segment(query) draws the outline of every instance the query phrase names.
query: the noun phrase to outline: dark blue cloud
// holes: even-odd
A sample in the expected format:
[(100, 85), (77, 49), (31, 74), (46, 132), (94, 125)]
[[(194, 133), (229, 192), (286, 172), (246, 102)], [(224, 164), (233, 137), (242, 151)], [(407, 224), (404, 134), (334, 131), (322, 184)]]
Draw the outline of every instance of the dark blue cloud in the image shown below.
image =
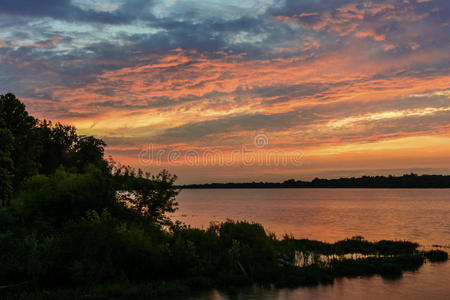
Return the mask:
[[(72, 88), (82, 87), (99, 79), (98, 74), (138, 64), (153, 64), (147, 54), (164, 55), (173, 48), (191, 49), (203, 57), (215, 58), (225, 54), (219, 52), (225, 49), (232, 50), (234, 54), (246, 53), (242, 61), (302, 56), (305, 61), (318, 56), (325, 52), (342, 51), (356, 43), (366, 43), (373, 57), (398, 58), (415, 51), (411, 45), (412, 41), (420, 45), (419, 50), (440, 49), (449, 45), (449, 26), (441, 26), (449, 21), (450, 1), (438, 0), (421, 3), (411, 0), (409, 4), (402, 1), (372, 1), (373, 4), (393, 3), (394, 7), (376, 14), (365, 14), (358, 28), (373, 28), (376, 34), (384, 35), (394, 48), (386, 51), (368, 37), (364, 40), (352, 37), (329, 38), (330, 33), (304, 28), (322, 22), (323, 12), (330, 12), (332, 17), (339, 18), (336, 10), (346, 4), (357, 3), (357, 8), (362, 9), (364, 1), (287, 0), (280, 4), (275, 4), (265, 12), (253, 15), (242, 14), (217, 16), (200, 14), (196, 9), (177, 2), (171, 13), (156, 17), (151, 9), (159, 2), (142, 0), (129, 0), (110, 13), (93, 10), (84, 10), (68, 0), (20, 0), (12, 1), (0, 0), (0, 26), (10, 31), (9, 40), (41, 42), (49, 41), (54, 34), (62, 35), (61, 46), (53, 45), (45, 50), (19, 45), (12, 48), (11, 41), (5, 40), (9, 47), (0, 47), (0, 54), (3, 58), (0, 74), (4, 87), (28, 97), (43, 98), (51, 93), (35, 89), (55, 85)], [(299, 86), (272, 86), (255, 89), (254, 93), (261, 97), (279, 94), (277, 101), (286, 101), (293, 97), (299, 97), (327, 88), (320, 86), (311, 87)], [(449, 64), (448, 59), (431, 65), (427, 62), (400, 71), (415, 77), (446, 73)], [(274, 51), (279, 48), (302, 44), (304, 36), (312, 37), (322, 44), (318, 49), (306, 50), (298, 47), (287, 53)], [(404, 12), (406, 8), (417, 15), (426, 15), (418, 20), (410, 20), (407, 26), (394, 18), (388, 19), (388, 13)], [(52, 26), (48, 17), (73, 24), (91, 26), (89, 34), (64, 28), (64, 23)], [(295, 16), (304, 13), (318, 13), (314, 15), (306, 15), (299, 20), (300, 27), (274, 20), (275, 16)], [(125, 24), (141, 27), (139, 32), (123, 29), (106, 35), (106, 31)], [(236, 35), (241, 33), (260, 38), (234, 42)], [(145, 105), (165, 106), (170, 100), (157, 99)], [(97, 94), (112, 97), (113, 89), (99, 89)], [(378, 74), (379, 78), (389, 78), (395, 74)], [(236, 91), (237, 97), (242, 96), (243, 91)]]
[(144, 13), (153, 3), (153, 1), (145, 0), (129, 0), (122, 4), (115, 12), (106, 12), (94, 10), (85, 10), (73, 4), (71, 0), (17, 0), (13, 1), (5, 0), (0, 0), (0, 14), (18, 15), (38, 18), (41, 17), (49, 17), (69, 21), (92, 22), (116, 24), (123, 23), (128, 23), (134, 20), (141, 18), (151, 19), (151, 14)]

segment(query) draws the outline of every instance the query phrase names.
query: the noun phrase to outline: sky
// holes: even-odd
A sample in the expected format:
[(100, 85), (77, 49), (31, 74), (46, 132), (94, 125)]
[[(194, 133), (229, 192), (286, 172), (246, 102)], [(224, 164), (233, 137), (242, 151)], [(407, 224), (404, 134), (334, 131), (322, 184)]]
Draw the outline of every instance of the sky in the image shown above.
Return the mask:
[(0, 93), (12, 92), (23, 101), (31, 115), (76, 126), (80, 134), (91, 135), (104, 139), (107, 144), (106, 154), (119, 162), (153, 172), (165, 169), (178, 175), (180, 183), (247, 181), (281, 181), (291, 178), (307, 180), (313, 178), (414, 173), (425, 174), (450, 174), (450, 0), (335, 0), (196, 0), (0, 0)]

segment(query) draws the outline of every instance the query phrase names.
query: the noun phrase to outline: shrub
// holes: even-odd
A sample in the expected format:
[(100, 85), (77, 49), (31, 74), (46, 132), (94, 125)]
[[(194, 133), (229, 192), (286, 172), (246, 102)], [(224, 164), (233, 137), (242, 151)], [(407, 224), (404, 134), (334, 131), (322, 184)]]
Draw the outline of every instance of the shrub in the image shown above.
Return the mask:
[(19, 204), (26, 221), (30, 223), (35, 223), (44, 220), (49, 222), (53, 225), (60, 225), (69, 220), (78, 218), (84, 215), (87, 210), (95, 210), (100, 211), (105, 208), (111, 208), (115, 202), (115, 196), (111, 187), (109, 179), (98, 169), (94, 167), (90, 167), (86, 173), (80, 174), (66, 173), (63, 168), (58, 169), (56, 173), (50, 176), (40, 175), (33, 176), (25, 182), (24, 187), (19, 199), (23, 201)]

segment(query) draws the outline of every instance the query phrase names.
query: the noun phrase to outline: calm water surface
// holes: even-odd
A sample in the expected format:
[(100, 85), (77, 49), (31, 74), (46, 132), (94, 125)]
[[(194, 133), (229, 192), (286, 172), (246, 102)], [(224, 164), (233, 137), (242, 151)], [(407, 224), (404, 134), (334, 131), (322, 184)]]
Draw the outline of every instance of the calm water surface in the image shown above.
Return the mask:
[[(281, 237), (285, 234), (292, 234), (297, 238), (306, 238), (331, 242), (358, 235), (362, 236), (369, 240), (390, 239), (415, 241), (426, 247), (436, 244), (450, 246), (450, 189), (203, 189), (203, 190), (183, 190), (178, 197), (179, 209), (172, 217), (194, 227), (207, 228), (210, 222), (219, 222), (228, 219), (253, 221), (263, 224), (265, 228)], [(415, 272), (406, 272), (401, 279), (389, 280), (376, 276), (337, 280), (334, 284), (310, 288), (271, 290), (250, 289), (231, 295), (216, 291), (197, 297), (203, 299), (350, 299), (450, 299), (450, 262), (437, 264), (426, 264)], [(450, 248), (444, 249), (450, 253)]]

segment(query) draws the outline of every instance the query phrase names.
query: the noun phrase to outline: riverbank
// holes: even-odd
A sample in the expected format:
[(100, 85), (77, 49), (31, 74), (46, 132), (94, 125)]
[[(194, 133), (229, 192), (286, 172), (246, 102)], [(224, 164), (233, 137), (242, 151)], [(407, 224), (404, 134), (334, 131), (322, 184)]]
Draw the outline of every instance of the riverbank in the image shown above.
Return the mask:
[[(273, 234), (267, 234), (262, 225), (254, 223), (228, 221), (214, 225), (205, 230), (193, 229), (179, 224), (171, 228), (170, 232), (166, 232), (169, 244), (154, 244), (155, 248), (166, 247), (166, 252), (159, 257), (163, 260), (160, 265), (144, 264), (139, 270), (142, 274), (155, 272), (158, 267), (161, 274), (153, 279), (143, 277), (132, 280), (116, 275), (116, 278), (108, 277), (107, 270), (91, 270), (104, 279), (93, 283), (88, 281), (65, 287), (64, 283), (58, 288), (43, 287), (29, 282), (21, 286), (2, 289), (12, 298), (35, 299), (54, 299), (78, 297), (89, 298), (93, 297), (152, 298), (184, 296), (211, 289), (237, 289), (254, 285), (278, 288), (308, 286), (333, 283), (336, 278), (378, 275), (388, 278), (399, 278), (403, 272), (417, 270), (427, 261), (445, 261), (449, 258), (446, 252), (440, 250), (420, 251), (418, 244), (406, 241), (385, 241), (369, 242), (360, 237), (355, 237), (333, 243), (328, 243), (304, 239), (298, 239), (288, 236), (278, 239)], [(123, 272), (128, 272), (137, 265), (121, 265)], [(124, 253), (127, 260), (133, 260), (129, 253)], [(72, 272), (76, 272), (73, 267), (68, 266)], [(114, 248), (118, 244), (110, 244)], [(95, 249), (96, 245), (90, 245)], [(97, 263), (96, 267), (102, 266)]]

